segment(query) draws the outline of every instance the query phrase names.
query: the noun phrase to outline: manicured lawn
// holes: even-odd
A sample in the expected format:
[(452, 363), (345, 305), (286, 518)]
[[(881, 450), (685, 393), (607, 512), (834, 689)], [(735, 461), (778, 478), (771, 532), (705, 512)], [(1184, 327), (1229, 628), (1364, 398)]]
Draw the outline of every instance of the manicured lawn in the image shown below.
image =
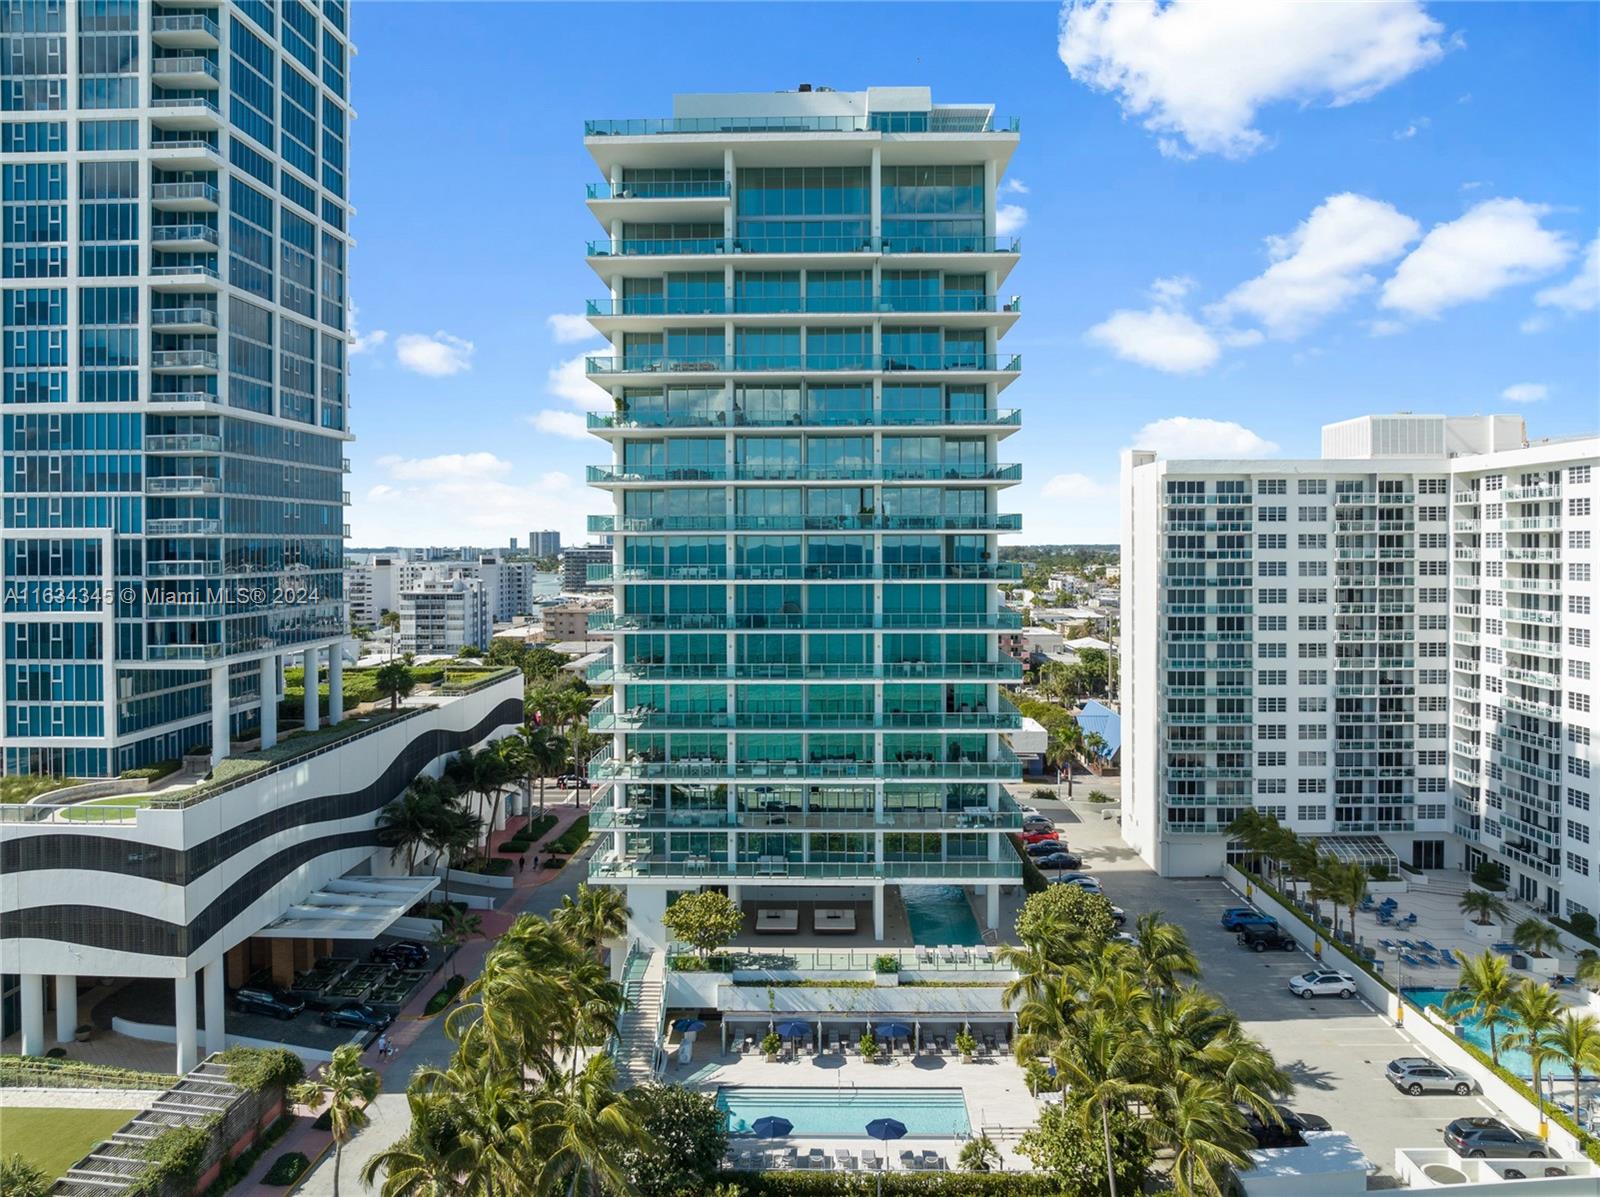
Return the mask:
[(132, 1110), (7, 1107), (0, 1109), (0, 1140), (6, 1154), (17, 1151), (51, 1178), (59, 1178), (95, 1144), (108, 1138), (137, 1112)]
[(99, 822), (119, 821), (133, 816), (127, 807), (144, 807), (150, 805), (150, 798), (142, 793), (130, 793), (85, 801), (58, 809), (62, 818), (70, 821)]

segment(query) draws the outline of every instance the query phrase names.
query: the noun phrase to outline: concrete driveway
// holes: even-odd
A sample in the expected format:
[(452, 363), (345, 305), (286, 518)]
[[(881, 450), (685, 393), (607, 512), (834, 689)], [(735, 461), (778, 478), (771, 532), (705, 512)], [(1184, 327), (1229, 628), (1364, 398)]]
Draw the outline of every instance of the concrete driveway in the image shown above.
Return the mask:
[(1127, 911), (1131, 923), (1138, 915), (1155, 909), (1185, 930), (1203, 965), (1205, 985), (1237, 1012), (1249, 1033), (1260, 1039), (1295, 1080), (1297, 1091), (1287, 1105), (1321, 1115), (1354, 1140), (1378, 1171), (1372, 1187), (1392, 1187), (1397, 1147), (1439, 1147), (1444, 1126), (1456, 1117), (1501, 1113), (1479, 1095), (1406, 1097), (1395, 1090), (1382, 1075), (1387, 1062), (1398, 1056), (1428, 1054), (1361, 998), (1298, 1000), (1286, 988), (1288, 978), (1311, 967), (1316, 961), (1302, 951), (1258, 954), (1242, 949), (1218, 921), (1222, 908), (1243, 902), (1218, 879), (1167, 879), (1156, 876), (1120, 838), (1116, 823), (1101, 820), (1098, 808), (1085, 804), (1034, 803), (1057, 819), (1062, 835), (1084, 859), (1084, 870), (1100, 877), (1109, 898)]

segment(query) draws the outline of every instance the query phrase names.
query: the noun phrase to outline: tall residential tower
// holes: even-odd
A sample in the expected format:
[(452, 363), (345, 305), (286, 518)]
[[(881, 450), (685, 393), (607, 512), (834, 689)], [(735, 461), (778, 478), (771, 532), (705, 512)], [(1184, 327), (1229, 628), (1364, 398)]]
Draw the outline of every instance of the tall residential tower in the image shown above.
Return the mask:
[[(15, 0), (0, 7), (5, 50), (0, 166), (4, 173), (4, 551), (4, 771), (96, 778), (209, 745), (216, 760), (241, 736), (273, 740), (282, 658), (295, 653), (314, 675), (318, 656), (345, 632), (342, 586), (344, 440), (348, 440), (346, 255), (349, 44), (344, 1), (206, 2)], [(336, 719), (340, 665), (329, 653)]]
[(590, 722), (612, 742), (590, 768), (610, 788), (593, 819), (612, 839), (591, 865), (595, 879), (626, 887), (637, 933), (655, 941), (670, 892), (716, 887), (769, 917), (814, 916), (801, 900), (861, 914), (884, 937), (886, 888), (933, 884), (976, 887), (988, 926), (997, 922), (1000, 886), (1018, 881), (1021, 866), (1003, 833), (1021, 823), (1001, 784), (1020, 775), (1002, 736), (1018, 719), (997, 692), (1021, 667), (998, 651), (996, 634), (1019, 623), (999, 602), (998, 534), (1020, 527), (998, 504), (1019, 467), (1000, 463), (1000, 445), (1019, 422), (999, 401), (1021, 364), (999, 348), (1019, 309), (1004, 289), (1020, 246), (997, 229), (997, 188), (1019, 137), (984, 105), (935, 105), (927, 88), (877, 88), (852, 93), (802, 87), (794, 92), (676, 96), (672, 118), (588, 122), (585, 141), (604, 179), (588, 191), (602, 234), (587, 250), (605, 293), (588, 310), (613, 352), (589, 360), (588, 376), (612, 394), (615, 410), (590, 418), (615, 455), (590, 478), (615, 498), (615, 514), (595, 518), (590, 531), (613, 535), (613, 559), (593, 572), (613, 588), (615, 610), (595, 618), (614, 646), (591, 676), (615, 689)]

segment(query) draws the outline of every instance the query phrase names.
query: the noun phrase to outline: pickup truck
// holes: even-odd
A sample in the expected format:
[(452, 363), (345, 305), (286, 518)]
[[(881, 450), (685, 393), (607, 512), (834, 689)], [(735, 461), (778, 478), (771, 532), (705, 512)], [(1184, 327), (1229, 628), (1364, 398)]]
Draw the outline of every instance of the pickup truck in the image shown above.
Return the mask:
[(1274, 927), (1278, 925), (1276, 919), (1262, 914), (1251, 907), (1234, 907), (1225, 909), (1222, 913), (1220, 921), (1224, 928), (1231, 931), (1238, 931), (1246, 927)]

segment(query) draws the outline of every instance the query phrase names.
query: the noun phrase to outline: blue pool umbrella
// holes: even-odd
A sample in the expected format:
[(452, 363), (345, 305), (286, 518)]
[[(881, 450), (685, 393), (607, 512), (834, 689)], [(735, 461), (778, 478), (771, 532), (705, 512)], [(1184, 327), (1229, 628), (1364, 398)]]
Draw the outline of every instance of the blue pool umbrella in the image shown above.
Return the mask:
[(775, 1029), (777, 1034), (785, 1038), (799, 1038), (810, 1034), (811, 1027), (809, 1023), (797, 1020), (778, 1023)]
[[(885, 1143), (902, 1138), (907, 1134), (907, 1128), (903, 1122), (890, 1118), (879, 1118), (868, 1123), (865, 1129), (869, 1136)], [(889, 1165), (888, 1153), (885, 1149), (885, 1168)], [(878, 1179), (878, 1191), (881, 1195), (881, 1172)]]
[(788, 1120), (778, 1116), (765, 1116), (755, 1120), (751, 1127), (753, 1135), (763, 1138), (777, 1138), (786, 1136), (792, 1132), (793, 1124)]
[(680, 1018), (673, 1023), (673, 1030), (681, 1034), (692, 1033), (704, 1029), (707, 1024), (703, 1020), (691, 1018)]
[(894, 1022), (878, 1024), (874, 1031), (880, 1037), (888, 1039), (910, 1038), (913, 1030), (905, 1024)]

